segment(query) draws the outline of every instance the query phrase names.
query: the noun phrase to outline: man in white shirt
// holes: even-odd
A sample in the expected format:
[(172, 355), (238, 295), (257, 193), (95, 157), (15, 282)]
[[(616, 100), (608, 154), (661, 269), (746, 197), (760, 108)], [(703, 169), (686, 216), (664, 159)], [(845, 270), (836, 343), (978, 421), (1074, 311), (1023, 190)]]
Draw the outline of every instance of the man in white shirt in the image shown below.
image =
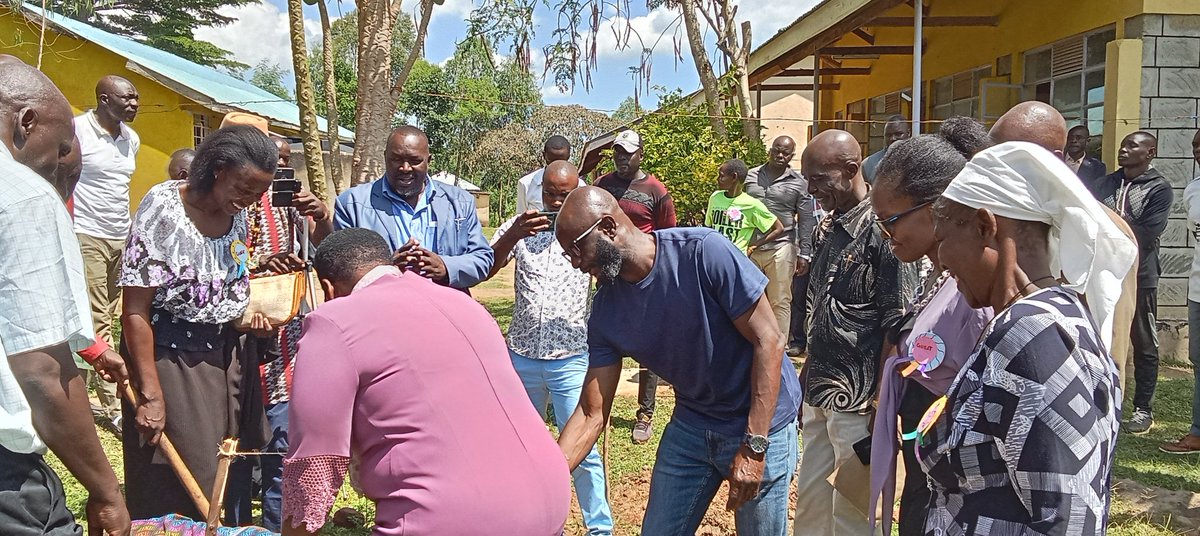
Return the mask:
[[(91, 317), (97, 333), (108, 345), (113, 346), (112, 327), (119, 314), (120, 292), (116, 284), (121, 257), (130, 228), (130, 183), (140, 142), (139, 136), (126, 124), (133, 121), (138, 112), (139, 96), (135, 87), (126, 79), (112, 75), (101, 78), (96, 87), (96, 108), (76, 117), (74, 122), (83, 157), (83, 169), (74, 193), (74, 227), (82, 252), (87, 280), (87, 291), (91, 306)], [(109, 419), (119, 418), (120, 406), (114, 384), (95, 380), (92, 376), (105, 416)], [(85, 365), (76, 361), (82, 370), (86, 372)]]
[(42, 460), (48, 446), (88, 491), (86, 510), (91, 530), (108, 534), (129, 534), (130, 522), (119, 485), (93, 428), (84, 385), (70, 354), (92, 345), (94, 338), (86, 301), (82, 259), (66, 208), (49, 180), (56, 176), (60, 156), (69, 152), (73, 135), (69, 103), (45, 76), (12, 56), (0, 56), (0, 124), (0, 227), (6, 230), (0, 237), (0, 353), (6, 358), (0, 361), (0, 534), (83, 534), (66, 504), (60, 479)]
[[(516, 259), (515, 287), (516, 295), (508, 338), (510, 357), (535, 409), (545, 418), (548, 397), (553, 407), (556, 424), (560, 430), (577, 406), (589, 365), (587, 335), (591, 276), (575, 269), (554, 237), (552, 218), (538, 213), (542, 210), (556, 214), (570, 192), (583, 185), (575, 166), (564, 160), (550, 162), (538, 180), (539, 209), (522, 212), (503, 223), (497, 230), (491, 243), (496, 260), (488, 277), (493, 276), (511, 260)], [(573, 474), (580, 510), (589, 536), (612, 535), (613, 521), (610, 507), (606, 499), (606, 481), (600, 457), (593, 448)]]
[[(516, 207), (516, 214), (521, 214), (529, 210), (543, 211), (544, 207), (542, 197), (543, 174), (547, 168), (542, 167), (524, 176), (518, 180)], [(571, 147), (569, 142), (564, 136), (554, 135), (546, 140), (543, 150), (543, 159), (547, 166), (556, 161), (568, 161), (571, 155)]]

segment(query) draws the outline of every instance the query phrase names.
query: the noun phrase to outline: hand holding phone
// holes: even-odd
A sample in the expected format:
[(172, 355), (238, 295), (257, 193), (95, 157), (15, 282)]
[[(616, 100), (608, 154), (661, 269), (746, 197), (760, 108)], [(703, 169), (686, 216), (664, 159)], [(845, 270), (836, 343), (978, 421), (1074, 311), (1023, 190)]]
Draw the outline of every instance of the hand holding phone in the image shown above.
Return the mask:
[(295, 169), (282, 167), (277, 169), (271, 188), (272, 193), (271, 200), (272, 207), (289, 207), (293, 206), (293, 198), (301, 189), (300, 181), (295, 178)]

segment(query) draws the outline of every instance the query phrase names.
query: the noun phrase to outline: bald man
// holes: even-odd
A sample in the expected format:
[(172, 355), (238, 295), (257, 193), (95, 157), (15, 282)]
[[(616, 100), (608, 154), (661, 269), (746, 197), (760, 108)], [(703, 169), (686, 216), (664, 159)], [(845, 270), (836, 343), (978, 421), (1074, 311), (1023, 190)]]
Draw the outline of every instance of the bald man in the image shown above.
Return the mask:
[(88, 311), (82, 259), (66, 208), (53, 184), (58, 178), (60, 155), (69, 154), (74, 136), (70, 105), (44, 74), (8, 55), (0, 57), (0, 136), (0, 228), (6, 229), (0, 240), (0, 353), (7, 358), (0, 360), (0, 483), (0, 534), (82, 535), (82, 530), (66, 505), (62, 483), (43, 458), (48, 446), (88, 491), (86, 510), (91, 530), (115, 534), (129, 534), (130, 522), (117, 479), (96, 435), (85, 386), (71, 355), (94, 344), (95, 337)]
[(579, 465), (592, 449), (609, 415), (622, 368), (622, 356), (629, 356), (673, 385), (676, 400), (675, 411), (661, 435), (641, 530), (646, 535), (694, 534), (723, 480), (730, 481), (728, 508), (734, 511), (737, 533), (743, 536), (776, 536), (787, 533), (788, 486), (796, 463), (797, 442), (796, 413), (800, 392), (794, 368), (784, 356), (784, 343), (765, 293), (767, 279), (736, 246), (714, 230), (703, 228), (668, 228), (645, 233), (636, 226), (610, 193), (598, 187), (583, 187), (568, 195), (555, 226), (556, 239), (577, 269), (599, 279), (587, 335), (590, 368), (585, 379), (579, 406), (562, 429), (559, 442), (571, 468)]
[[(507, 220), (498, 228), (491, 243), (496, 259), (488, 277), (493, 276), (511, 261), (515, 260), (515, 300), (507, 339), (513, 366), (521, 380), (534, 407), (544, 419), (547, 413), (547, 401), (552, 405), (557, 427), (561, 430), (578, 404), (588, 366), (587, 327), (591, 278), (585, 273), (575, 270), (554, 238), (554, 224), (567, 195), (584, 185), (575, 166), (565, 160), (556, 160), (549, 163), (537, 181), (538, 207), (545, 207), (542, 211), (530, 209)], [(612, 535), (613, 517), (607, 500), (605, 476), (600, 456), (593, 447), (572, 474), (584, 524), (590, 535)]]
[(1133, 349), (1134, 381), (1133, 411), (1122, 427), (1131, 434), (1146, 434), (1153, 425), (1152, 401), (1158, 378), (1159, 353), (1156, 326), (1157, 290), (1161, 268), (1159, 262), (1159, 239), (1166, 227), (1174, 197), (1171, 183), (1151, 164), (1157, 153), (1157, 139), (1150, 133), (1139, 131), (1127, 135), (1123, 140), (1118, 153), (1119, 170), (1093, 182), (1090, 189), (1097, 199), (1119, 214), (1132, 229), (1139, 246), (1139, 255), (1135, 312), (1131, 334)]
[(371, 229), (383, 236), (395, 252), (397, 264), (443, 285), (465, 290), (477, 284), (487, 276), (494, 259), (492, 250), (483, 236), (473, 196), (461, 188), (431, 180), (429, 176), (430, 150), (427, 135), (417, 127), (403, 126), (394, 130), (388, 138), (384, 156), (386, 174), (375, 181), (353, 187), (339, 195), (335, 203), (334, 230), (355, 227)]
[(868, 195), (868, 187), (862, 175), (860, 145), (852, 135), (842, 130), (825, 130), (811, 140), (802, 154), (802, 165), (810, 193), (830, 212), (814, 236), (815, 252), (809, 294), (812, 308), (809, 335), (809, 357), (805, 365), (804, 402), (801, 414), (803, 453), (797, 478), (798, 488), (795, 518), (795, 535), (872, 535), (867, 505), (869, 492), (869, 472), (858, 452), (861, 442), (869, 443), (868, 412), (877, 394), (880, 359), (887, 333), (900, 327), (907, 302), (917, 284), (917, 269), (897, 260), (878, 229)]
[(168, 166), (168, 180), (186, 180), (193, 160), (195, 156), (195, 150), (188, 148), (183, 148), (172, 153)]
[[(113, 345), (113, 327), (119, 315), (120, 291), (116, 284), (121, 257), (130, 227), (130, 185), (141, 138), (127, 125), (135, 119), (139, 108), (139, 95), (133, 84), (124, 78), (109, 75), (100, 79), (95, 88), (96, 107), (75, 118), (75, 130), (80, 142), (83, 166), (73, 199), (74, 228), (84, 256), (92, 318), (97, 332), (107, 344)], [(103, 409), (109, 419), (119, 419), (120, 404), (115, 385), (98, 382), (97, 394)]]
[[(1028, 101), (1020, 103), (1001, 116), (989, 132), (990, 139), (995, 143), (1014, 141), (1024, 141), (1036, 144), (1062, 158), (1065, 154), (1058, 148), (1066, 146), (1068, 133), (1065, 120), (1059, 112), (1049, 105), (1038, 101)], [(1114, 320), (1111, 352), (1119, 373), (1122, 391), (1125, 391), (1126, 366), (1131, 346), (1131, 327), (1134, 321), (1137, 291), (1138, 269), (1135, 265), (1123, 280), (1121, 296), (1115, 307), (1113, 315)], [(1132, 229), (1119, 214), (1105, 206), (1104, 210), (1111, 220), (1130, 240), (1137, 241)]]

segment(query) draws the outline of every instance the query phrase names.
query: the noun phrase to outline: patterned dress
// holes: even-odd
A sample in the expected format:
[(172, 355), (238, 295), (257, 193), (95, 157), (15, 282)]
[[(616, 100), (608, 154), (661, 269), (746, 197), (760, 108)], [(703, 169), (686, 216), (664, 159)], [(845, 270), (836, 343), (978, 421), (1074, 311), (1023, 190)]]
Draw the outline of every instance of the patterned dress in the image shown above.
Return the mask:
[(1057, 287), (1044, 289), (1022, 299), (996, 317), (973, 356), (969, 359), (950, 388), (944, 413), (919, 443), (918, 454), (928, 476), (933, 497), (925, 527), (927, 535), (985, 535), (998, 536), (1056, 534), (1104, 535), (1108, 520), (1109, 493), (1121, 402), (1117, 370), (1102, 346), (1094, 324), (1074, 292)]
[[(273, 207), (270, 202), (271, 192), (265, 192), (259, 202), (247, 208), (247, 218), (249, 226), (247, 243), (252, 265), (251, 278), (272, 274), (259, 269), (269, 257), (282, 253), (300, 254), (296, 230), (307, 221), (294, 207)], [(294, 358), (303, 320), (298, 317), (279, 329), (275, 340), (264, 346), (264, 361), (260, 366), (266, 405), (288, 402), (293, 371)]]

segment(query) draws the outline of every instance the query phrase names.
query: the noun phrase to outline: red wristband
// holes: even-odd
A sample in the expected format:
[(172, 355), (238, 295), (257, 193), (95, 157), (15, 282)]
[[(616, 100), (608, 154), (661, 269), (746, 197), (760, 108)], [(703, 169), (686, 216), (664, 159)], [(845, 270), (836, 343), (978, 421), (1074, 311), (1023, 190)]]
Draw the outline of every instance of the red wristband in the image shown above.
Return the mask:
[(88, 364), (92, 364), (105, 352), (112, 348), (101, 337), (97, 336), (94, 344), (76, 353)]

